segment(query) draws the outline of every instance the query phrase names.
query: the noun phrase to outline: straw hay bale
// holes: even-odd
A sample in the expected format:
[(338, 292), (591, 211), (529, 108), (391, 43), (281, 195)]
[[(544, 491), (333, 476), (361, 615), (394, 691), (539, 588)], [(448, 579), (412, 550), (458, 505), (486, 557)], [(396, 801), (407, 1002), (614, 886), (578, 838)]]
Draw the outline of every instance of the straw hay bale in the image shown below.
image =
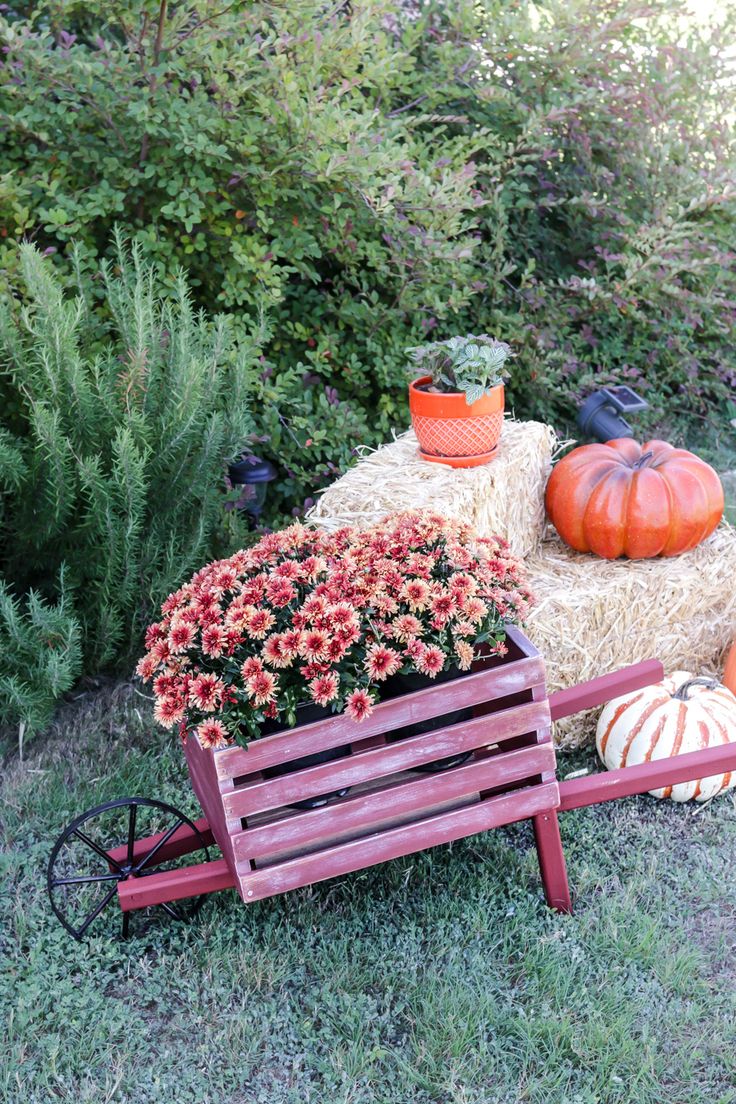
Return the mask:
[[(526, 562), (536, 600), (525, 630), (545, 658), (549, 691), (561, 689), (647, 658), (660, 658), (667, 672), (682, 669), (715, 674), (722, 669), (723, 654), (736, 629), (736, 529), (723, 523), (708, 540), (690, 553), (666, 559), (608, 561), (571, 551), (556, 538), (544, 541), (538, 553)], [(555, 743), (564, 748), (577, 747), (594, 739), (596, 710), (559, 721), (555, 727)]]
[(497, 456), (490, 463), (476, 468), (458, 469), (421, 460), (417, 452), (417, 441), (413, 431), (404, 433), (393, 442), (363, 455), (356, 465), (325, 491), (308, 515), (309, 522), (331, 530), (348, 524), (367, 526), (394, 510), (429, 508), (470, 523), (483, 535), (498, 535), (508, 540), (515, 555), (525, 558), (539, 548), (544, 519), (544, 490), (558, 442), (552, 428), (537, 422), (520, 422), (506, 417)]
[[(346, 524), (369, 525), (394, 510), (430, 508), (473, 524), (483, 535), (496, 534), (507, 538), (515, 555), (525, 559), (536, 601), (525, 629), (546, 660), (549, 691), (562, 689), (650, 657), (660, 658), (667, 672), (679, 669), (715, 673), (722, 669), (723, 655), (736, 630), (736, 530), (725, 522), (698, 548), (679, 557), (641, 561), (608, 561), (574, 552), (563, 545), (551, 530), (545, 539), (544, 488), (559, 444), (551, 427), (535, 422), (520, 422), (506, 418), (497, 457), (490, 464), (474, 469), (456, 469), (419, 460), (415, 435), (410, 431), (374, 452), (366, 452), (352, 469), (325, 491), (309, 515), (310, 522), (332, 530)], [(577, 747), (594, 739), (595, 710), (557, 722), (554, 741), (562, 748)]]

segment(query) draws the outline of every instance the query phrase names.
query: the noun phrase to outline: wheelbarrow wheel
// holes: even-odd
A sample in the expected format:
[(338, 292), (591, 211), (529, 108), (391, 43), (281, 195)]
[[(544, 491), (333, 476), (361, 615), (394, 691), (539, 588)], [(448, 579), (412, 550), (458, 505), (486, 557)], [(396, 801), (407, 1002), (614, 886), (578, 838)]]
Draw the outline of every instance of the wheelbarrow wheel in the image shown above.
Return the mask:
[[(50, 855), (47, 871), (47, 887), (52, 910), (67, 932), (79, 942), (94, 924), (101, 926), (103, 917), (107, 919), (109, 928), (113, 914), (121, 915), (118, 909), (117, 890), (119, 882), (186, 865), (189, 852), (204, 851), (203, 861), (210, 860), (206, 842), (193, 821), (168, 803), (141, 797), (125, 797), (95, 806), (74, 819), (59, 836)], [(150, 927), (158, 910), (179, 921), (187, 922), (196, 914), (205, 897), (201, 896), (141, 910), (143, 928)], [(186, 828), (188, 841), (183, 855), (171, 854), (176, 848), (177, 838)], [(130, 935), (130, 912), (122, 913), (122, 937)]]

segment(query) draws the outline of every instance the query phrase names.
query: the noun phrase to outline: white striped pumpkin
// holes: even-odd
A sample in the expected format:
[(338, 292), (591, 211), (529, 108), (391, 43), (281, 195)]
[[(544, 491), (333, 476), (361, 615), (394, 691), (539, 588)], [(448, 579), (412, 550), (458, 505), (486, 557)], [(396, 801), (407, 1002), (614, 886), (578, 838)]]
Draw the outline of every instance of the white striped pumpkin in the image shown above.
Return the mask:
[[(736, 696), (724, 686), (710, 678), (695, 678), (688, 672), (678, 671), (661, 682), (613, 700), (604, 707), (598, 720), (596, 742), (599, 755), (608, 769), (635, 765), (730, 742), (736, 742)], [(649, 791), (653, 796), (681, 802), (693, 799), (701, 802), (736, 785), (736, 771)]]

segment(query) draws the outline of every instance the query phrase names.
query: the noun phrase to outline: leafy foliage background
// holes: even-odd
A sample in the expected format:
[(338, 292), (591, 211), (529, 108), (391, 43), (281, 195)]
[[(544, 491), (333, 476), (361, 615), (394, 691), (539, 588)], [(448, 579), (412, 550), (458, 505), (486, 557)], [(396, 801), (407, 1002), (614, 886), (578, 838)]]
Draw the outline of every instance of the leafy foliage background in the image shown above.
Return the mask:
[[(85, 300), (85, 347), (101, 351), (109, 340), (126, 357), (126, 331), (108, 331), (113, 309), (100, 261), (116, 264), (115, 228), (120, 226), (151, 270), (156, 294), (180, 303), (183, 266), (195, 306), (227, 315), (235, 343), (261, 326), (256, 369), (249, 374), (249, 447), (278, 464), (279, 478), (269, 495), (270, 522), (300, 511), (352, 458), (358, 444), (376, 444), (407, 424), (405, 348), (456, 333), (489, 332), (516, 350), (508, 401), (518, 415), (542, 418), (569, 432), (576, 402), (593, 388), (614, 380), (634, 385), (652, 404), (640, 427), (736, 465), (734, 198), (734, 8), (726, 4), (714, 28), (684, 20), (685, 6), (665, 0), (483, 0), (479, 3), (298, 0), (225, 4), (47, 0), (1, 6), (0, 19), (0, 294), (17, 304), (28, 295), (17, 243), (30, 239), (56, 270), (60, 287)], [(8, 376), (1, 387), (3, 434), (26, 425), (25, 398)], [(5, 495), (15, 495), (22, 466), (6, 437)], [(19, 600), (31, 584), (22, 571), (9, 582)], [(87, 661), (104, 662), (126, 650), (114, 645)]]

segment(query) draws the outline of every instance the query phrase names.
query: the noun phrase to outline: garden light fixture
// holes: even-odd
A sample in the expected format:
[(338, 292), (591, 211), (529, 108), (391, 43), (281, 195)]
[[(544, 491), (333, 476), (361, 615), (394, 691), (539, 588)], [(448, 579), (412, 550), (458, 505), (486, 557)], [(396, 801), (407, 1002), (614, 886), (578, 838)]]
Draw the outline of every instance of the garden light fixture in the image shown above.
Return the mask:
[(623, 415), (640, 411), (648, 408), (648, 403), (627, 386), (603, 388), (589, 396), (583, 403), (577, 415), (577, 424), (582, 434), (603, 443), (617, 438), (634, 436), (633, 430)]
[(228, 472), (230, 481), (233, 486), (242, 486), (252, 488), (252, 492), (237, 503), (237, 508), (249, 515), (254, 524), (258, 523), (264, 508), (268, 484), (276, 478), (278, 474), (276, 467), (270, 462), (251, 455), (243, 455), (240, 459), (229, 465)]

